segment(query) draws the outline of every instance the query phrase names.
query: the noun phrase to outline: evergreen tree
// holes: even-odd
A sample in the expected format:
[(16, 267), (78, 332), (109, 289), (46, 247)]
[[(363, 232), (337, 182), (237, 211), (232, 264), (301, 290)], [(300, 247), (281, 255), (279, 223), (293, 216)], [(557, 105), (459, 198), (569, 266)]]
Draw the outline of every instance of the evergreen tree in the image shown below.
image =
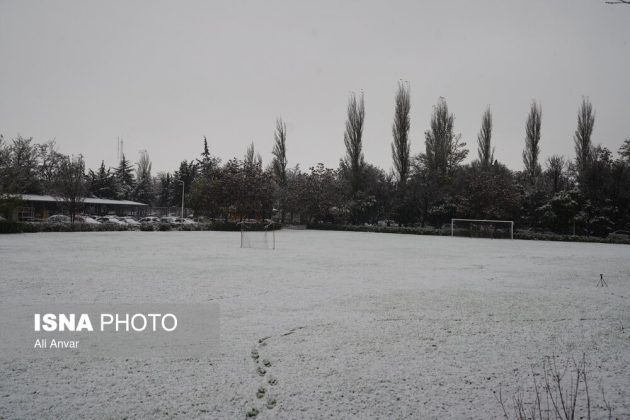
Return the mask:
[(139, 161), (136, 165), (136, 180), (134, 192), (133, 194), (134, 200), (147, 204), (151, 204), (153, 200), (153, 184), (151, 174), (151, 169), (152, 165), (147, 150), (141, 152)]
[(286, 125), (282, 119), (278, 118), (276, 121), (276, 129), (274, 135), (274, 139), (275, 141), (272, 153), (273, 155), (272, 168), (275, 181), (278, 188), (276, 194), (281, 217), (281, 222), (284, 223), (286, 210), (287, 184), (287, 168), (286, 145)]
[(344, 135), (344, 142), (346, 149), (346, 156), (341, 160), (340, 165), (343, 173), (349, 184), (351, 196), (355, 196), (359, 191), (362, 185), (362, 177), (365, 164), (362, 146), (363, 129), (365, 117), (365, 109), (363, 92), (358, 100), (356, 95), (352, 93), (348, 101), (346, 127)]
[(391, 145), (394, 168), (397, 174), (400, 189), (404, 188), (410, 173), (410, 142), (409, 138), (410, 122), (410, 91), (409, 84), (399, 81), (398, 89), (395, 100), (395, 110), (393, 128), (392, 126), (393, 141)]
[(540, 137), (542, 109), (534, 100), (531, 105), (526, 124), (526, 131), (525, 148), (523, 152), (523, 160), (525, 167), (525, 172), (531, 183), (535, 183), (541, 173), (541, 167), (538, 161), (540, 152)]
[(592, 148), (591, 137), (593, 130), (595, 116), (590, 102), (587, 98), (583, 98), (578, 114), (578, 125), (574, 135), (574, 141), (576, 157), (576, 167), (578, 174), (578, 178), (581, 184), (585, 183), (586, 173), (589, 167), (592, 154)]
[(494, 163), (494, 148), (491, 143), (492, 131), (492, 116), (489, 106), (482, 116), (482, 125), (477, 137), (478, 141), (478, 158), (482, 169), (487, 169)]
[(88, 175), (89, 184), (88, 189), (89, 193), (99, 198), (108, 199), (116, 199), (116, 181), (114, 177), (111, 173), (111, 169), (105, 167), (104, 161), (102, 161), (100, 166), (96, 173), (90, 169)]
[(134, 170), (133, 166), (129, 160), (123, 154), (118, 167), (114, 171), (114, 175), (116, 183), (116, 193), (118, 198), (124, 200), (130, 199), (133, 192), (135, 183), (133, 174)]
[(272, 153), (274, 157), (272, 162), (273, 170), (276, 181), (281, 187), (285, 187), (287, 182), (287, 168), (286, 145), (286, 125), (282, 119), (278, 118), (276, 121), (276, 129), (274, 135), (274, 139), (275, 141)]
[(211, 176), (214, 170), (219, 167), (220, 163), (220, 159), (216, 157), (212, 156), (209, 150), (207, 140), (204, 135), (203, 150), (201, 154), (201, 159), (196, 160), (197, 171), (200, 176), (205, 177)]

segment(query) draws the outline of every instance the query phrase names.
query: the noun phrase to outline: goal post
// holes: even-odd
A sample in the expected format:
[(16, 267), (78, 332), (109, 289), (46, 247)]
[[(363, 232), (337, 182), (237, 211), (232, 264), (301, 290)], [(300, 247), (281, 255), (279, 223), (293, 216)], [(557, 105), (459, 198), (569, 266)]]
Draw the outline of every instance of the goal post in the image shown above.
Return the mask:
[(245, 248), (268, 249), (275, 250), (276, 244), (275, 230), (272, 222), (266, 225), (258, 223), (254, 223), (244, 221), (240, 222), (240, 247)]
[[(455, 236), (456, 230), (456, 225), (467, 224), (468, 234), (465, 236), (478, 237), (489, 237), (493, 238), (498, 237), (509, 237), (509, 239), (514, 239), (514, 221), (508, 220), (473, 219), (461, 219), (453, 218), (451, 221), (451, 236)], [(505, 236), (500, 235), (505, 231), (506, 235), (509, 230), (509, 235)]]

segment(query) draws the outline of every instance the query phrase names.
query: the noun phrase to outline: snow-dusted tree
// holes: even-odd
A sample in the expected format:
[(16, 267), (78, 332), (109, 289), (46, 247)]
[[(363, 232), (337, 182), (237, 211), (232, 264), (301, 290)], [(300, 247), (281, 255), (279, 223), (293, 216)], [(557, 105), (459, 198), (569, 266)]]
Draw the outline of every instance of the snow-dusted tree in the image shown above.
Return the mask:
[(110, 199), (116, 199), (116, 182), (110, 168), (105, 167), (104, 161), (102, 161), (97, 173), (90, 169), (88, 173), (88, 189), (89, 193), (99, 198)]
[(136, 165), (136, 179), (133, 197), (136, 200), (142, 203), (149, 204), (152, 202), (154, 197), (153, 192), (153, 184), (151, 174), (151, 170), (152, 164), (147, 151), (143, 150), (140, 154), (140, 158)]
[(526, 129), (525, 148), (522, 154), (525, 168), (525, 172), (530, 182), (534, 183), (538, 178), (541, 173), (541, 167), (539, 163), (541, 128), (541, 123), (542, 111), (540, 106), (534, 100), (531, 105), (526, 124)]
[(395, 99), (395, 110), (393, 128), (392, 126), (393, 141), (391, 145), (394, 168), (398, 179), (399, 187), (404, 188), (410, 174), (410, 142), (409, 138), (410, 122), (410, 110), (411, 106), (410, 99), (410, 88), (408, 82), (399, 81), (398, 88)]
[(272, 153), (274, 157), (272, 163), (274, 176), (277, 183), (282, 187), (286, 186), (287, 180), (287, 168), (286, 145), (286, 133), (287, 135), (286, 125), (282, 119), (278, 118), (276, 121), (276, 128), (274, 134), (274, 139), (275, 141)]
[(346, 127), (344, 135), (344, 142), (346, 149), (346, 155), (340, 162), (341, 169), (349, 183), (351, 195), (355, 195), (360, 190), (362, 182), (362, 177), (365, 164), (362, 148), (362, 141), (365, 112), (364, 97), (362, 92), (358, 100), (355, 93), (351, 93), (348, 101)]
[(624, 161), (629, 164), (630, 164), (630, 138), (624, 140), (624, 142), (620, 148), (619, 147), (618, 153), (622, 159)]
[(40, 180), (38, 176), (39, 154), (38, 146), (33, 143), (33, 137), (27, 138), (18, 135), (8, 147), (8, 157), (6, 166), (8, 171), (8, 192), (13, 193), (33, 193), (37, 194), (42, 192)]
[(179, 170), (175, 171), (171, 179), (170, 188), (170, 196), (172, 200), (172, 205), (179, 207), (181, 206), (182, 196), (182, 185), (180, 181), (183, 181), (184, 185), (184, 195), (185, 205), (188, 206), (190, 198), (190, 194), (191, 188), (197, 176), (197, 166), (195, 162), (185, 160), (180, 163)]
[(273, 156), (272, 167), (274, 178), (277, 186), (276, 197), (279, 204), (281, 220), (284, 224), (286, 208), (287, 188), (288, 179), (287, 174), (286, 139), (286, 133), (287, 135), (286, 125), (282, 119), (278, 118), (276, 121), (276, 128), (274, 134), (275, 143), (272, 152)]
[(252, 142), (248, 147), (244, 156), (243, 165), (246, 167), (252, 167), (258, 165), (262, 165), (262, 158), (260, 154), (255, 151), (254, 143)]
[(583, 183), (592, 157), (592, 146), (591, 137), (593, 130), (595, 117), (592, 106), (588, 98), (583, 98), (578, 113), (578, 124), (574, 136), (574, 141), (576, 157), (576, 168), (578, 173), (578, 177), (581, 183)]
[(75, 216), (82, 207), (87, 190), (85, 175), (85, 166), (82, 155), (80, 155), (76, 158), (66, 156), (61, 162), (55, 177), (54, 188), (55, 195), (67, 210), (71, 219), (74, 224)]
[(553, 195), (557, 193), (566, 187), (566, 180), (565, 171), (566, 163), (564, 157), (559, 155), (553, 155), (548, 158), (546, 164), (546, 169), (544, 174), (548, 185), (549, 192)]
[(492, 131), (492, 116), (490, 108), (488, 106), (482, 117), (482, 121), (481, 128), (477, 136), (478, 144), (478, 158), (482, 169), (487, 169), (494, 163), (494, 148), (491, 143)]
[(204, 135), (203, 147), (203, 151), (201, 154), (201, 158), (196, 160), (196, 163), (198, 168), (198, 172), (202, 177), (207, 176), (211, 176), (213, 171), (220, 165), (220, 159), (216, 157), (212, 156), (209, 150), (207, 140)]
[(117, 198), (126, 200), (130, 198), (134, 189), (134, 178), (133, 174), (134, 170), (132, 163), (126, 159), (125, 155), (123, 154), (119, 163), (119, 166), (114, 170), (114, 174), (116, 182)]
[(430, 173), (442, 176), (450, 174), (466, 157), (469, 151), (465, 149), (466, 143), (460, 142), (461, 138), (461, 134), (454, 135), (454, 118), (453, 114), (449, 112), (445, 98), (440, 98), (437, 105), (434, 106), (430, 124), (430, 130), (425, 132), (425, 154), (421, 155), (421, 159), (424, 165)]
[(39, 163), (38, 166), (38, 176), (41, 183), (43, 192), (50, 193), (52, 192), (55, 175), (58, 170), (61, 163), (65, 156), (59, 152), (55, 141), (51, 140), (43, 144), (36, 144)]
[(156, 203), (158, 207), (168, 207), (172, 205), (172, 200), (173, 196), (172, 185), (173, 183), (171, 174), (169, 173), (160, 172), (157, 176), (155, 186), (156, 184), (156, 189), (155, 193)]

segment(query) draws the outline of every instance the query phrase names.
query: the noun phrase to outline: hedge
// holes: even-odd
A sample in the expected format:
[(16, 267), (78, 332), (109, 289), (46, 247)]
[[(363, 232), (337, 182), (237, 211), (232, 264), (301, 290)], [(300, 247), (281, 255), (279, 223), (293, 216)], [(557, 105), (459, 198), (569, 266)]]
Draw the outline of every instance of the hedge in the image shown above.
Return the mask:
[[(388, 233), (401, 234), (448, 236), (452, 235), (450, 230), (446, 229), (407, 227), (363, 225), (348, 225), (326, 224), (309, 224), (306, 229), (358, 232)], [(563, 241), (570, 242), (608, 243), (623, 244), (630, 244), (630, 240), (617, 238), (605, 238), (593, 236), (578, 236), (548, 233), (514, 231), (514, 239), (529, 240)], [(459, 237), (464, 235), (455, 235)]]
[[(50, 223), (30, 223), (20, 222), (0, 221), (0, 234), (28, 233), (47, 232), (89, 232), (112, 231), (131, 231), (135, 230), (148, 231), (241, 231), (241, 226), (235, 223), (218, 223), (194, 224), (179, 226), (172, 226), (168, 224), (142, 225), (138, 226), (107, 224), (86, 224), (78, 223), (72, 224)], [(248, 224), (248, 230), (261, 231), (266, 230), (276, 230), (282, 227), (278, 224), (274, 224), (270, 227), (266, 224), (260, 223), (258, 224)]]

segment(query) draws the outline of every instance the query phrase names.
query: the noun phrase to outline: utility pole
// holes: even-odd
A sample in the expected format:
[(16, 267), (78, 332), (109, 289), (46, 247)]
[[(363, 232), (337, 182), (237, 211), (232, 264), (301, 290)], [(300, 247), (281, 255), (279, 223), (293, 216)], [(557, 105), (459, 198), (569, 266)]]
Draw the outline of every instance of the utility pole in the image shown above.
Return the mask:
[(185, 190), (184, 192), (185, 185), (184, 181), (180, 180), (179, 181), (182, 185), (182, 195), (181, 214), (181, 221), (180, 230), (184, 231), (183, 230), (184, 218), (184, 196)]

